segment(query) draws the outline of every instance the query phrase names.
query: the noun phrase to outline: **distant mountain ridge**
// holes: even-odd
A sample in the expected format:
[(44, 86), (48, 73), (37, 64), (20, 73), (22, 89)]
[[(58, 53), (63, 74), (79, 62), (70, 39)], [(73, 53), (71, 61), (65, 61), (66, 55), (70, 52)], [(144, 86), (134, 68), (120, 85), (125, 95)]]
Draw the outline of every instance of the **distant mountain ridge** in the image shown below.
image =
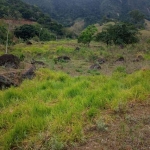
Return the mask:
[(33, 6), (26, 3), (20, 0), (0, 0), (0, 18), (4, 18), (9, 19), (13, 18), (14, 19), (25, 19), (33, 21), (37, 21), (40, 17), (44, 16), (44, 15), (40, 9), (36, 6)]
[(150, 0), (41, 0), (22, 0), (25, 2), (35, 5), (39, 6), (43, 11), (51, 15), (51, 17), (64, 24), (65, 25), (70, 25), (77, 19), (83, 19), (88, 23), (92, 23), (96, 22), (100, 20), (105, 16), (109, 18), (116, 18), (121, 19), (126, 18), (127, 15), (129, 11), (137, 9), (144, 13), (147, 19), (150, 19)]

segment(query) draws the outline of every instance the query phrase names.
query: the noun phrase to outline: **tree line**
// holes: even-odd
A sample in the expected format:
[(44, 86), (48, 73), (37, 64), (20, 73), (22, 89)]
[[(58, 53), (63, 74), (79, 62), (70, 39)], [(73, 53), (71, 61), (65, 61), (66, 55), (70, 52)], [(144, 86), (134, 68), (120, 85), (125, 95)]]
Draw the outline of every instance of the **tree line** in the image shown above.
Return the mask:
[[(82, 31), (78, 38), (78, 43), (81, 43), (89, 45), (92, 40), (99, 41), (106, 43), (108, 45), (114, 44), (117, 45), (130, 44), (138, 42), (139, 40), (138, 33), (139, 35), (139, 29), (141, 29), (145, 28), (144, 14), (142, 13), (138, 10), (133, 10), (129, 12), (129, 19), (125, 22), (123, 22), (115, 21), (115, 24), (109, 24), (104, 27), (101, 32), (98, 33), (96, 27), (93, 25), (88, 26), (87, 28)], [(105, 22), (105, 23), (110, 21), (105, 16), (103, 21)]]

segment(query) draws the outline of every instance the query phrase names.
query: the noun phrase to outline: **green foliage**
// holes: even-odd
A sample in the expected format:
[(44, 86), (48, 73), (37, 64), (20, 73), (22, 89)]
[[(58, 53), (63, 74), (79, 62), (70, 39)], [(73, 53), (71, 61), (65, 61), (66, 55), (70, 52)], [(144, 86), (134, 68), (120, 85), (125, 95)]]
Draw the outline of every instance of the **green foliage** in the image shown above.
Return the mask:
[(39, 30), (39, 39), (42, 41), (46, 41), (55, 40), (56, 38), (54, 34), (52, 33), (50, 33), (50, 31), (48, 29), (42, 28), (40, 29)]
[(0, 7), (0, 18), (2, 18), (6, 16), (11, 16), (13, 18), (18, 19), (22, 18), (30, 20), (34, 20), (35, 21), (42, 13), (39, 8), (35, 7), (37, 6), (32, 6), (23, 2), (19, 0), (1, 0), (0, 3), (1, 4)]
[(21, 38), (25, 40), (30, 39), (37, 35), (38, 35), (38, 31), (36, 30), (35, 26), (31, 25), (25, 25), (27, 24), (23, 25), (15, 29), (14, 33), (17, 38)]
[(69, 0), (43, 0), (41, 4), (41, 0), (22, 0), (24, 1), (38, 6), (45, 12), (51, 15), (52, 17), (53, 18), (66, 26), (71, 26), (73, 25), (75, 20), (79, 18), (83, 19), (87, 25), (99, 22), (105, 15), (107, 20), (118, 19), (126, 19), (128, 15), (128, 12), (135, 9), (138, 9), (144, 13), (146, 17), (150, 19), (149, 13), (147, 9), (150, 5), (150, 1), (148, 0), (144, 0), (144, 2), (141, 0), (133, 0), (130, 2), (126, 0), (121, 1), (113, 0)]
[(78, 43), (81, 43), (89, 45), (90, 43), (93, 39), (94, 35), (97, 31), (97, 29), (94, 25), (90, 25), (90, 27), (89, 25), (86, 29), (85, 28), (79, 36), (78, 39)]
[(126, 73), (126, 68), (123, 66), (118, 66), (115, 70), (117, 72), (121, 72), (119, 73), (123, 72), (121, 73)]
[(48, 31), (49, 30), (44, 29), (46, 30), (43, 30), (42, 34), (41, 32), (40, 39), (41, 41), (45, 41), (56, 40), (56, 36)]
[(47, 29), (42, 27), (43, 26), (37, 25), (23, 25), (15, 29), (14, 33), (17, 38), (22, 38), (24, 40), (30, 39), (36, 36), (42, 41), (47, 41), (54, 40), (56, 39), (54, 34), (53, 33), (49, 33), (51, 32)]
[(114, 44), (118, 45), (125, 44), (129, 44), (138, 42), (139, 40), (137, 34), (138, 36), (138, 30), (134, 25), (130, 24), (128, 24), (120, 22), (121, 23), (117, 23), (114, 25), (108, 25), (107, 27), (103, 28), (103, 31), (102, 32), (97, 34), (96, 39), (97, 41), (101, 41), (107, 44), (107, 45), (110, 44), (114, 43)]
[[(39, 23), (45, 28), (49, 29), (52, 32), (57, 34), (61, 36), (64, 34), (63, 31), (63, 27), (62, 25), (57, 23), (56, 21), (52, 21), (49, 15), (42, 13), (40, 9), (36, 6), (33, 6), (25, 3), (20, 0), (0, 0), (0, 18), (19, 19), (25, 19), (38, 22)], [(46, 35), (47, 37), (50, 35)], [(47, 38), (46, 39), (47, 41)]]

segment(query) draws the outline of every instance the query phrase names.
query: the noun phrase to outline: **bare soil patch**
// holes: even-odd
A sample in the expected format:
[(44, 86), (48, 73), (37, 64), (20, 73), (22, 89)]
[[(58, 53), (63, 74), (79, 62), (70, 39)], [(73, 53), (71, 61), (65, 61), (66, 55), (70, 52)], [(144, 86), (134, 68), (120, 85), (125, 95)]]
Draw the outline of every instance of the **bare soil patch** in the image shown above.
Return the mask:
[(150, 103), (146, 102), (130, 103), (128, 106), (127, 112), (125, 113), (115, 113), (111, 111), (104, 111), (103, 116), (111, 117), (111, 121), (107, 122), (108, 127), (107, 131), (99, 131), (96, 126), (94, 127), (88, 128), (92, 130), (85, 131), (89, 138), (86, 139), (86, 142), (83, 143), (74, 147), (71, 147), (67, 149), (70, 150), (149, 150), (150, 148)]

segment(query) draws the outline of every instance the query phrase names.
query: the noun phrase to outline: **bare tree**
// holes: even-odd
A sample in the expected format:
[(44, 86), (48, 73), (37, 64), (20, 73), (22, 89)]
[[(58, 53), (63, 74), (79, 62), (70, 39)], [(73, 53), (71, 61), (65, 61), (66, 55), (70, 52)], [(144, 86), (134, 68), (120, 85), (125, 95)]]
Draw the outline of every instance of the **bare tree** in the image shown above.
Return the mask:
[(8, 43), (10, 30), (10, 21), (8, 21), (8, 27), (7, 32), (6, 45), (5, 54), (8, 54)]

